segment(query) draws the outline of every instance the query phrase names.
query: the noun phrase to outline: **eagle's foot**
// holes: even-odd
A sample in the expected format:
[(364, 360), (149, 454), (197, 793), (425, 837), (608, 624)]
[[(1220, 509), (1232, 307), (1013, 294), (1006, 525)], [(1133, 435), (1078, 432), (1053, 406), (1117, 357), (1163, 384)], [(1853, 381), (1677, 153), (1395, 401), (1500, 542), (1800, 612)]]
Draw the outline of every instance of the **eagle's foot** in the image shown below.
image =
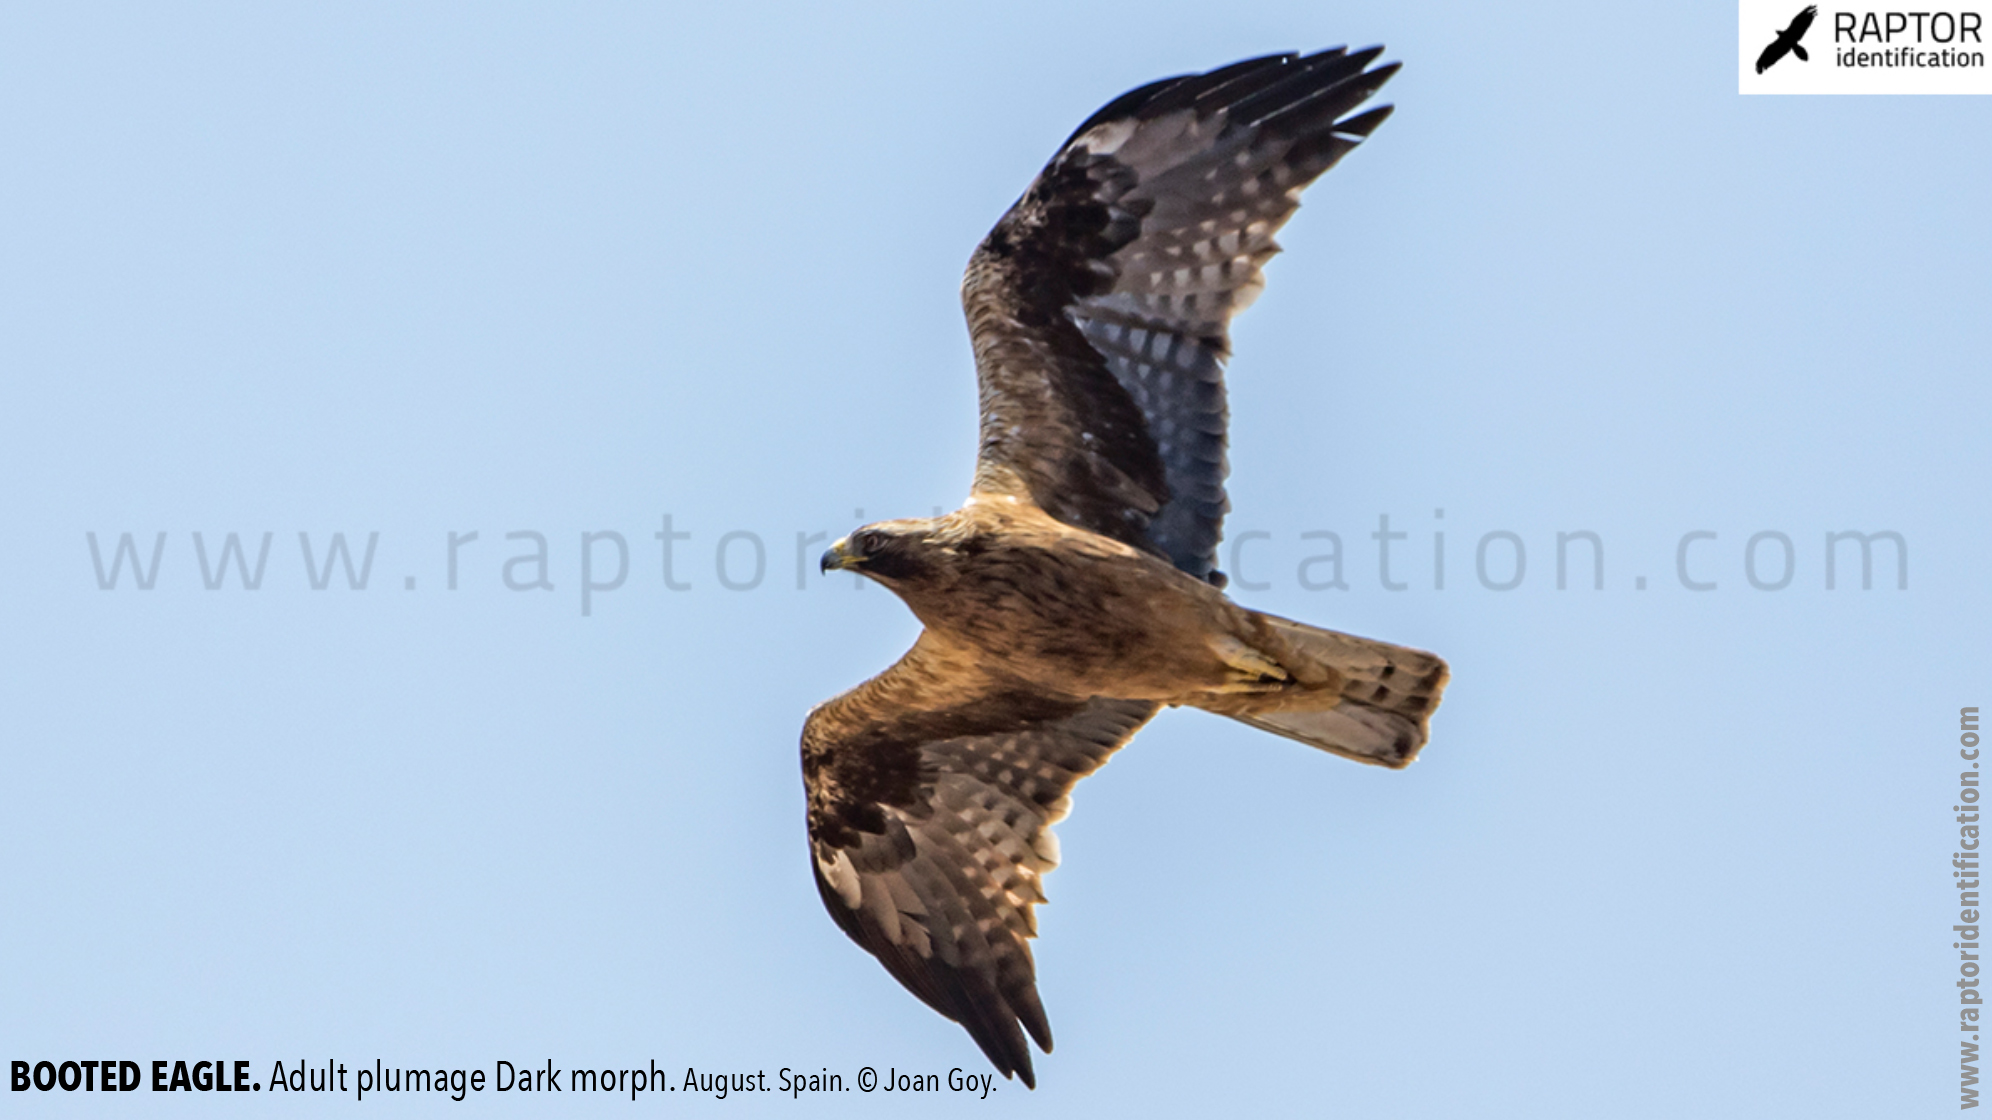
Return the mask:
[(1211, 648), (1231, 671), (1226, 680), (1215, 690), (1222, 693), (1257, 693), (1278, 690), (1290, 677), (1282, 666), (1256, 649), (1229, 635), (1220, 635), (1210, 641)]

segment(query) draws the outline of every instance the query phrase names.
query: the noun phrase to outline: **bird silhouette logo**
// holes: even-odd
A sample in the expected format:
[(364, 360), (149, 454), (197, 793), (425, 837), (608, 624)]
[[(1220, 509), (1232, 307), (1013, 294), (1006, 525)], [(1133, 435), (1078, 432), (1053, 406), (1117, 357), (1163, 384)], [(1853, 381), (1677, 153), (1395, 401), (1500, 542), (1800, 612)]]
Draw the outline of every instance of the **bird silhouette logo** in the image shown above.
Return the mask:
[(1795, 54), (1800, 61), (1809, 61), (1809, 55), (1803, 47), (1801, 41), (1816, 17), (1817, 5), (1809, 5), (1797, 14), (1790, 23), (1762, 52), (1756, 62), (1756, 72), (1761, 74), (1779, 61), (1788, 53)]

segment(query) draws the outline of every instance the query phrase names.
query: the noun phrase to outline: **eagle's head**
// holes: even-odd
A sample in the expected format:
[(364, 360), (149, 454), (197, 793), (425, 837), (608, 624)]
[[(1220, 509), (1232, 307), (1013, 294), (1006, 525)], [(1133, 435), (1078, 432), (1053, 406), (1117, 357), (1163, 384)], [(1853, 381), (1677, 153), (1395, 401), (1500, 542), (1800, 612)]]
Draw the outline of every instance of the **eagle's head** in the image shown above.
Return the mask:
[(932, 540), (937, 519), (900, 519), (867, 525), (838, 540), (821, 556), (820, 569), (824, 572), (835, 570), (855, 571), (890, 587), (917, 581), (934, 570), (937, 552), (944, 547)]

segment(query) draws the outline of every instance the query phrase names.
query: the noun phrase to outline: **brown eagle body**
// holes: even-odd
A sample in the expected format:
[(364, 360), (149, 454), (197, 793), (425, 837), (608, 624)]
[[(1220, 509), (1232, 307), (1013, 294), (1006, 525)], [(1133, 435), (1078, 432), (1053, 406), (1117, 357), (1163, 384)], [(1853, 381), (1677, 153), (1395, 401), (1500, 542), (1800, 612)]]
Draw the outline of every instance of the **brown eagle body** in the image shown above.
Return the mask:
[(1397, 67), (1365, 68), (1381, 51), (1336, 49), (1304, 57), (1278, 54), (1143, 87), (1115, 100), (1082, 124), (972, 257), (963, 290), (981, 387), (981, 447), (969, 503), (946, 517), (879, 522), (836, 542), (822, 565), (864, 573), (899, 594), (925, 626), (913, 649), (884, 673), (811, 711), (801, 739), (810, 838), (818, 890), (833, 919), (918, 997), (966, 1027), (998, 1070), (1035, 1084), (1026, 1034), (1047, 1052), (1052, 1045), (1029, 950), (1043, 876), (1059, 858), (1050, 826), (1068, 812), (1070, 791), (1164, 705), (1197, 706), (1359, 761), (1401, 768), (1417, 754), (1448, 675), (1433, 655), (1291, 622), (1232, 604), (1213, 565), (1226, 503), (1224, 363), (1230, 317), (1250, 302), (1300, 192), (1384, 120), (1388, 107), (1350, 116)]

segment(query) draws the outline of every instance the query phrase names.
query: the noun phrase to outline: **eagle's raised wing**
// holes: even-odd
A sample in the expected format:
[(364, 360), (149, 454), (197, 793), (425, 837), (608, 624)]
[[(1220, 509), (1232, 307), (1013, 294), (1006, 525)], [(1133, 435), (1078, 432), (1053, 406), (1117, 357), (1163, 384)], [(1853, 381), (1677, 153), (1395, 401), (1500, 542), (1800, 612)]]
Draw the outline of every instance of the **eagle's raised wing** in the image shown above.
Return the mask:
[(1205, 74), (1163, 80), (1122, 95), (1082, 124), (980, 246), (969, 263), (962, 294), (976, 354), (982, 411), (976, 492), (1024, 494), (1054, 517), (1160, 555), (1200, 578), (1212, 572), (1224, 512), (1226, 406), (1221, 367), (1229, 351), (1228, 323), (1262, 288), (1261, 266), (1279, 250), (1272, 236), (1297, 208), (1299, 192), (1385, 120), (1389, 106), (1349, 116), (1398, 69), (1395, 63), (1367, 70), (1380, 48), (1260, 57)]
[(1047, 1052), (1053, 1040), (1036, 988), (1028, 937), (1035, 936), (1034, 904), (1044, 900), (1039, 879), (1059, 858), (1050, 825), (1066, 815), (1069, 792), (1156, 712), (1154, 703), (1050, 697), (999, 684), (976, 668), (972, 657), (927, 634), (890, 670), (813, 710), (803, 730), (802, 751), (814, 872), (823, 903), (841, 928), (927, 1005), (964, 1026), (998, 1070), (1035, 1086), (1025, 1030)]
[(1782, 37), (1787, 39), (1795, 45), (1803, 38), (1816, 17), (1817, 7), (1813, 5), (1805, 8), (1798, 13), (1784, 31)]

